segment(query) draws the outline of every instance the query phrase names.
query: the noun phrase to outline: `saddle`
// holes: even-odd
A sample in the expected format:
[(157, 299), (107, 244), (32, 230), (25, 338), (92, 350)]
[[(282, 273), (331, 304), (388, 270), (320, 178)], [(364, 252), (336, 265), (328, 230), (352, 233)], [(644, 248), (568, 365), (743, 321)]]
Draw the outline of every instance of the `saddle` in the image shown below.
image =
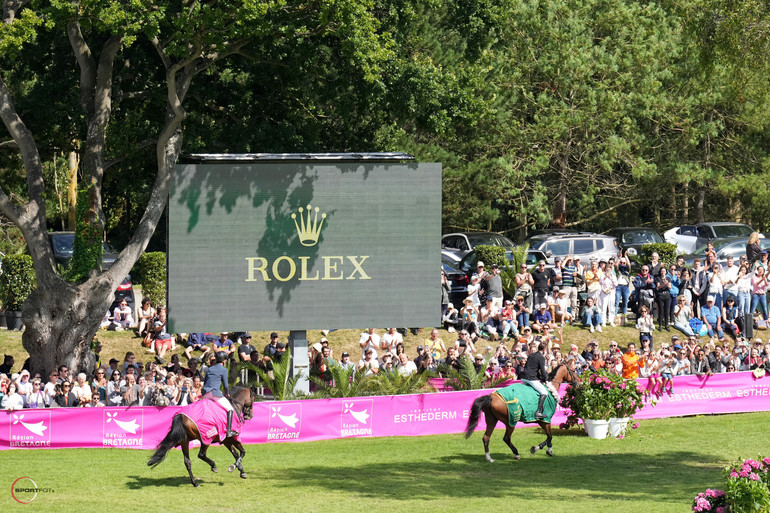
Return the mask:
[[(509, 426), (514, 427), (517, 422), (534, 423), (538, 421), (534, 416), (537, 410), (539, 395), (534, 389), (527, 385), (519, 383), (515, 384), (497, 390), (493, 393), (500, 396), (506, 404), (508, 408)], [(557, 403), (552, 394), (549, 394), (546, 398), (543, 409), (545, 417), (542, 421), (550, 422), (555, 412)]]

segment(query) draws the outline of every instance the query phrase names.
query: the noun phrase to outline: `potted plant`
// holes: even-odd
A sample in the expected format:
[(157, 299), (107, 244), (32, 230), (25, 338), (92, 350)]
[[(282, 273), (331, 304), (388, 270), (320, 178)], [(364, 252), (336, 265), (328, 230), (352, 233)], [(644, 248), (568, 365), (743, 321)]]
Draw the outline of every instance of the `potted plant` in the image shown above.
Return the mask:
[(24, 329), (21, 320), (21, 310), (22, 306), (36, 286), (36, 277), (31, 257), (27, 255), (11, 255), (4, 258), (2, 264), (3, 271), (0, 275), (0, 301), (5, 309), (5, 313), (7, 328), (19, 330)]
[[(605, 438), (610, 428), (610, 419), (617, 418), (623, 419), (620, 423), (623, 432), (630, 417), (645, 405), (642, 400), (642, 390), (638, 386), (636, 380), (630, 379), (624, 379), (620, 376), (611, 374), (605, 371), (598, 372), (581, 376), (576, 385), (569, 385), (560, 403), (563, 408), (570, 410), (567, 420), (561, 427), (565, 429), (577, 424), (579, 419), (583, 419), (583, 423), (589, 435), (594, 438)], [(619, 436), (622, 432), (616, 432), (612, 436)]]

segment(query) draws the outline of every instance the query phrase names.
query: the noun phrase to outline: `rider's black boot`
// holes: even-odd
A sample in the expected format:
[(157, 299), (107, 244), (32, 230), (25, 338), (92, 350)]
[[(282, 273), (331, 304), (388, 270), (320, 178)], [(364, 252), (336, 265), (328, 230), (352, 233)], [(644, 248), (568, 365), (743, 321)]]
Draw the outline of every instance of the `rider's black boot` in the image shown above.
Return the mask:
[(233, 437), (239, 435), (238, 431), (233, 431), (232, 428), (232, 423), (234, 411), (227, 411), (227, 429), (226, 436), (229, 437)]
[(539, 398), (538, 403), (538, 407), (534, 417), (537, 419), (544, 419), (545, 417), (544, 413), (543, 412), (544, 403), (546, 399), (547, 395), (541, 395)]

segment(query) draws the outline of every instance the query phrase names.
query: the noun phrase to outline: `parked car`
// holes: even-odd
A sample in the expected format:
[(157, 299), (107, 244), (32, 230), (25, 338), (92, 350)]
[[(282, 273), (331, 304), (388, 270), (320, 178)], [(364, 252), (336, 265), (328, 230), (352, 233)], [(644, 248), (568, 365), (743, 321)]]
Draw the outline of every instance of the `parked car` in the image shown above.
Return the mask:
[(632, 256), (639, 253), (643, 244), (664, 243), (665, 241), (661, 235), (654, 229), (638, 227), (625, 227), (621, 228), (615, 228), (608, 231), (606, 234), (616, 238), (618, 246), (623, 253), (627, 250), (634, 250), (628, 252)]
[(449, 294), (449, 300), (458, 311), (462, 306), (462, 302), (467, 296), (467, 287), (469, 283), (469, 278), (467, 274), (461, 271), (455, 266), (458, 264), (447, 257), (442, 256), (442, 267), (447, 278), (450, 287)]
[(547, 262), (552, 265), (556, 257), (564, 258), (568, 255), (580, 258), (582, 263), (587, 263), (592, 259), (607, 259), (618, 256), (618, 243), (614, 237), (592, 233), (580, 233), (572, 235), (551, 235), (539, 240), (535, 239), (531, 243), (531, 247), (541, 251), (547, 255)]
[[(74, 232), (49, 232), (49, 239), (51, 243), (55, 261), (64, 267), (68, 266), (74, 251), (74, 242), (75, 236)], [(124, 299), (127, 301), (129, 307), (136, 313), (135, 296), (130, 274), (121, 282), (116, 291), (110, 309), (110, 314), (118, 304)], [(112, 246), (103, 241), (103, 248), (102, 265), (103, 269), (107, 269), (114, 263), (118, 256), (117, 252)]]
[(507, 247), (513, 247), (514, 243), (508, 238), (497, 233), (489, 232), (460, 232), (458, 233), (452, 233), (442, 236), (442, 255), (452, 259), (456, 262), (466, 255), (478, 245), (483, 245)]
[[(74, 252), (74, 248), (75, 232), (49, 232), (49, 238), (53, 250), (55, 262), (65, 267), (68, 266)], [(118, 252), (107, 242), (103, 242), (102, 269), (108, 269), (114, 263), (118, 256)]]
[(738, 237), (748, 238), (754, 231), (749, 225), (731, 222), (709, 222), (693, 225), (683, 225), (672, 228), (663, 234), (665, 241), (671, 243), (676, 244), (680, 253), (689, 254), (694, 253), (696, 249), (706, 245), (708, 241), (716, 239), (724, 239)]
[[(736, 266), (741, 255), (745, 255), (748, 238), (739, 237), (733, 238), (713, 240), (714, 248), (717, 255), (717, 262), (724, 267), (726, 263), (727, 256), (733, 256)], [(691, 254), (684, 255), (685, 263), (688, 267), (692, 267), (695, 258), (700, 258), (702, 262), (705, 260), (707, 245), (706, 243)], [(763, 238), (759, 240), (761, 249), (770, 251), (770, 239)]]

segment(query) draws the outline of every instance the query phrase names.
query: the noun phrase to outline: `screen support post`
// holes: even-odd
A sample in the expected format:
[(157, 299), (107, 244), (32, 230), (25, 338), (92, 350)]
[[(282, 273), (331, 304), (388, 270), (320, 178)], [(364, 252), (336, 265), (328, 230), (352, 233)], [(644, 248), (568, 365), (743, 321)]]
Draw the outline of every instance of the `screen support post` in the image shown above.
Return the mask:
[(290, 331), (288, 340), (290, 346), (292, 362), (291, 363), (291, 377), (299, 376), (294, 388), (295, 394), (302, 395), (307, 395), (309, 392), (309, 378), (308, 342), (306, 330), (298, 330), (294, 331)]

